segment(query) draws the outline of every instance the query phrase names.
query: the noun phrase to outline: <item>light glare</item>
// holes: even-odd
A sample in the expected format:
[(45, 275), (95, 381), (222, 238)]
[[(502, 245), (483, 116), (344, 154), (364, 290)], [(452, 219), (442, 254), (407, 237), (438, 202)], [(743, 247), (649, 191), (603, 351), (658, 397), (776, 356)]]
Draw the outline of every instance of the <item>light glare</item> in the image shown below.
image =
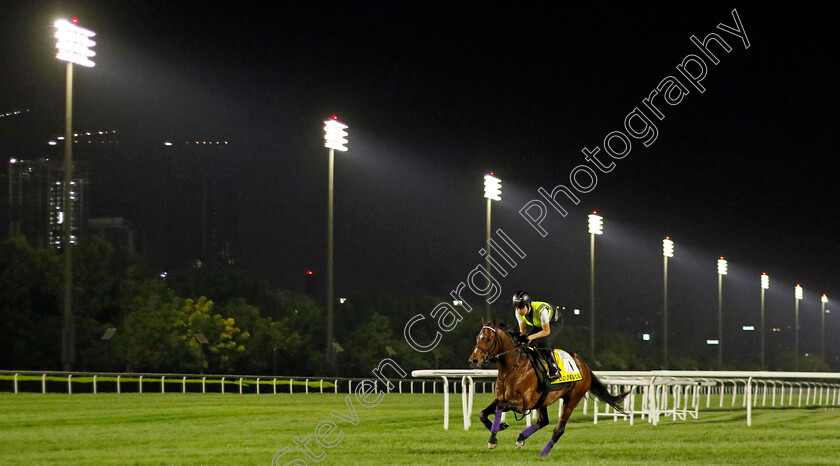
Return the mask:
[(96, 64), (89, 58), (95, 56), (95, 52), (89, 49), (97, 44), (88, 38), (95, 36), (94, 32), (77, 26), (65, 20), (60, 20), (55, 23), (56, 32), (54, 36), (58, 39), (55, 47), (59, 50), (56, 56), (59, 60), (65, 61), (87, 67), (92, 67)]
[(674, 253), (674, 245), (673, 241), (667, 238), (663, 240), (663, 256), (668, 257), (673, 257)]
[(589, 214), (588, 219), (588, 229), (590, 234), (594, 234), (601, 235), (603, 232), (603, 219), (601, 216), (594, 214)]
[(501, 180), (491, 175), (484, 175), (484, 197), (491, 200), (500, 201), (501, 199)]
[(349, 135), (345, 130), (348, 126), (334, 119), (324, 121), (325, 125), (324, 127), (325, 135), (325, 147), (343, 152), (349, 149), (345, 146), (349, 141), (345, 138)]

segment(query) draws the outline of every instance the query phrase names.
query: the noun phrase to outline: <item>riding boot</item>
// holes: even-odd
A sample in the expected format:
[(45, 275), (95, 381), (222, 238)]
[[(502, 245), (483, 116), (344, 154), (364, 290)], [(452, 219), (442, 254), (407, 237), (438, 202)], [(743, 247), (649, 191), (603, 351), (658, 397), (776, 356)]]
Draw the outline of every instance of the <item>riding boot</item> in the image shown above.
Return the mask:
[(550, 379), (556, 379), (561, 377), (560, 370), (555, 357), (554, 356), (554, 350), (544, 350), (543, 353), (546, 358), (549, 365), (549, 370), (550, 374), (549, 375)]

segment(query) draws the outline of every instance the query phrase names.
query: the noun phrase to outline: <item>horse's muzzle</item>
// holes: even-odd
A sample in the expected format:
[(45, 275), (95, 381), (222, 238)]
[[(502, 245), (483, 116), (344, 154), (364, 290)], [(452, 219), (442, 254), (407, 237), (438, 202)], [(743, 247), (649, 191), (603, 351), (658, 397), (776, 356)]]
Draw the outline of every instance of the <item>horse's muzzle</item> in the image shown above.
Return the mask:
[(480, 365), (480, 360), (476, 358), (474, 358), (469, 361), (470, 365), (470, 367), (474, 369), (479, 367)]

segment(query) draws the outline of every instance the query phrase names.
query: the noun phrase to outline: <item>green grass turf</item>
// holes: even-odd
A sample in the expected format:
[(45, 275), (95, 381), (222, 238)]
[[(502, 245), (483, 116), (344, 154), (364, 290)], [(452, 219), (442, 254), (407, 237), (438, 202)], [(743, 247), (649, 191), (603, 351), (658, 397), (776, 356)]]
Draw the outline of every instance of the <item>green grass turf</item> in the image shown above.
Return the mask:
[[(564, 434), (547, 459), (537, 458), (556, 422), (556, 409), (550, 410), (551, 425), (532, 436), (522, 450), (515, 450), (514, 441), (525, 422), (511, 422), (511, 428), (499, 434), (499, 448), (490, 452), (486, 447), (489, 434), (474, 416), (472, 429), (463, 431), (459, 394), (451, 397), (450, 431), (442, 430), (442, 395), (387, 394), (378, 406), (366, 408), (351, 398), (359, 422), (355, 426), (330, 414), (334, 410), (350, 415), (344, 394), (243, 395), (235, 394), (101, 394), (49, 395), (0, 393), (0, 464), (82, 463), (153, 464), (270, 464), (277, 451), (287, 446), (294, 452), (283, 456), (283, 465), (304, 455), (295, 451), (294, 438), (310, 438), (309, 446), (314, 454), (324, 454), (321, 464), (506, 464), (545, 461), (584, 464), (646, 464), (671, 463), (718, 464), (840, 464), (840, 410), (833, 408), (787, 409), (754, 409), (752, 427), (747, 427), (744, 409), (732, 410), (706, 410), (702, 403), (699, 420), (681, 421), (664, 420), (656, 428), (636, 418), (636, 425), (602, 419), (593, 426), (591, 414), (584, 416), (579, 405)], [(333, 420), (344, 436), (333, 448), (320, 448), (313, 435), (317, 425), (324, 420)], [(490, 395), (476, 394), (476, 411), (490, 402)], [(325, 438), (335, 441), (339, 438), (337, 429)]]

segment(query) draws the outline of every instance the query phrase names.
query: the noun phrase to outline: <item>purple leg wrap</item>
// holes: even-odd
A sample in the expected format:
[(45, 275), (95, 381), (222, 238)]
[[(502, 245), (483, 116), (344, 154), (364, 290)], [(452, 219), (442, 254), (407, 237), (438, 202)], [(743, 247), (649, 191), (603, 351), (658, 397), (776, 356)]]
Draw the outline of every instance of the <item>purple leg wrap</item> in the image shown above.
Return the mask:
[(554, 440), (549, 440), (549, 441), (541, 452), (539, 456), (547, 456), (552, 448), (554, 446), (555, 442)]
[(520, 435), (525, 439), (526, 439), (536, 432), (536, 431), (540, 429), (540, 428), (539, 424), (533, 424), (522, 431)]
[(502, 410), (498, 408), (497, 408), (495, 412), (495, 414), (493, 422), (491, 429), (491, 433), (494, 434), (498, 433), (500, 427)]

